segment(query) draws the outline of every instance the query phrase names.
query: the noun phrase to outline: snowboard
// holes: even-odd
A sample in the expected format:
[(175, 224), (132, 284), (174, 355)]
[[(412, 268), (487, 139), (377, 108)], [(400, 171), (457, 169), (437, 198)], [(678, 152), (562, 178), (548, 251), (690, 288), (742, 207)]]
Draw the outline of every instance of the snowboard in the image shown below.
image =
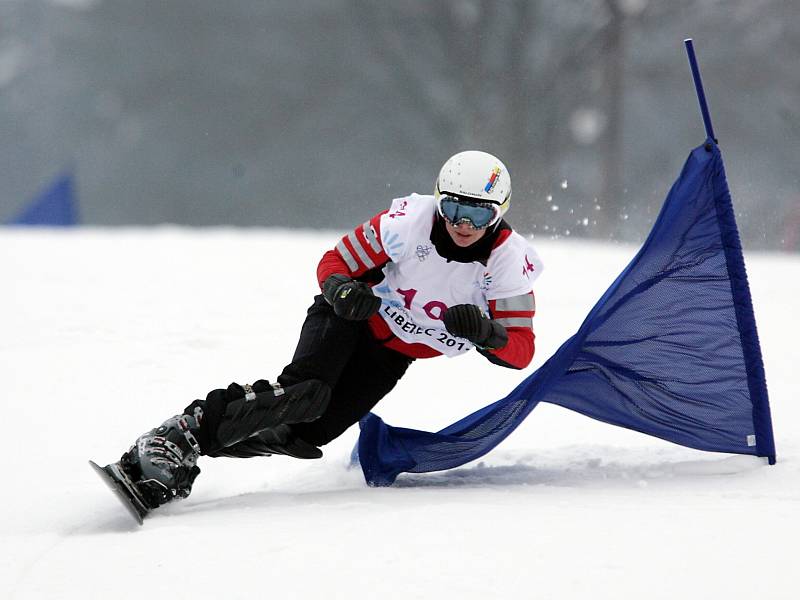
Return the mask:
[(93, 461), (89, 460), (89, 464), (92, 468), (120, 501), (128, 513), (139, 525), (143, 525), (143, 519), (150, 511), (134, 484), (127, 476), (117, 463), (111, 463), (105, 467), (101, 467)]

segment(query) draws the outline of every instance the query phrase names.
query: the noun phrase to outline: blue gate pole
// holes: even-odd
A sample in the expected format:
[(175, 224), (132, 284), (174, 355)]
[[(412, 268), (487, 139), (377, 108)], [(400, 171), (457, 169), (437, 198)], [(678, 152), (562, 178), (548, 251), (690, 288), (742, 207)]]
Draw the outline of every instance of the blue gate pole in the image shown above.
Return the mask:
[(707, 136), (716, 143), (718, 142), (714, 134), (704, 90), (694, 49), (693, 40), (690, 38), (684, 41), (693, 78), (704, 124)]

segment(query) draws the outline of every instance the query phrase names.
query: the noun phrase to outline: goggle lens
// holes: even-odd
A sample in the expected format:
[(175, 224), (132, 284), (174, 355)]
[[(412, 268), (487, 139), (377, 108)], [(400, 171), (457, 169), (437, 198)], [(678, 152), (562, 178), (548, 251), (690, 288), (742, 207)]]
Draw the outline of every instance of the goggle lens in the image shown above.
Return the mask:
[(451, 196), (441, 196), (440, 203), (442, 213), (445, 218), (451, 225), (455, 226), (462, 222), (468, 222), (474, 229), (482, 229), (487, 227), (496, 221), (498, 214), (498, 207), (494, 204), (490, 203), (472, 202)]

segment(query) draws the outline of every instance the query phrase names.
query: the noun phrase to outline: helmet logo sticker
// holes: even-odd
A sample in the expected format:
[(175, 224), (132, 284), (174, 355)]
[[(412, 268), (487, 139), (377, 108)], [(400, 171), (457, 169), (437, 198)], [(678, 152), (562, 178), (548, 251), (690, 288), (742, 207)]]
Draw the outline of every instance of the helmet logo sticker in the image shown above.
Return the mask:
[(492, 171), (490, 175), (489, 179), (484, 189), (485, 192), (487, 193), (491, 192), (494, 188), (499, 178), (501, 171), (500, 167), (496, 166)]

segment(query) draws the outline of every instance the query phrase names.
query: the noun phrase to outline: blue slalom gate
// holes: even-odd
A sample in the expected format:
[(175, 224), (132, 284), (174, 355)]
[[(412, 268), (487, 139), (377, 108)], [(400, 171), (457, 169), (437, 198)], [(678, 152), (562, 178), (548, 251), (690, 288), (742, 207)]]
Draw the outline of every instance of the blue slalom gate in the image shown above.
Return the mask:
[(775, 463), (775, 450), (764, 369), (740, 241), (722, 158), (714, 135), (690, 39), (686, 43), (708, 139), (690, 153), (644, 245), (595, 305), (575, 335), (568, 339), (544, 365), (525, 379), (507, 396), (435, 433), (388, 425), (372, 412), (360, 421), (361, 433), (354, 453), (370, 486), (391, 485), (402, 472), (421, 473), (455, 468), (483, 456), (509, 435), (541, 401), (556, 404), (602, 421), (700, 450), (755, 455)]

